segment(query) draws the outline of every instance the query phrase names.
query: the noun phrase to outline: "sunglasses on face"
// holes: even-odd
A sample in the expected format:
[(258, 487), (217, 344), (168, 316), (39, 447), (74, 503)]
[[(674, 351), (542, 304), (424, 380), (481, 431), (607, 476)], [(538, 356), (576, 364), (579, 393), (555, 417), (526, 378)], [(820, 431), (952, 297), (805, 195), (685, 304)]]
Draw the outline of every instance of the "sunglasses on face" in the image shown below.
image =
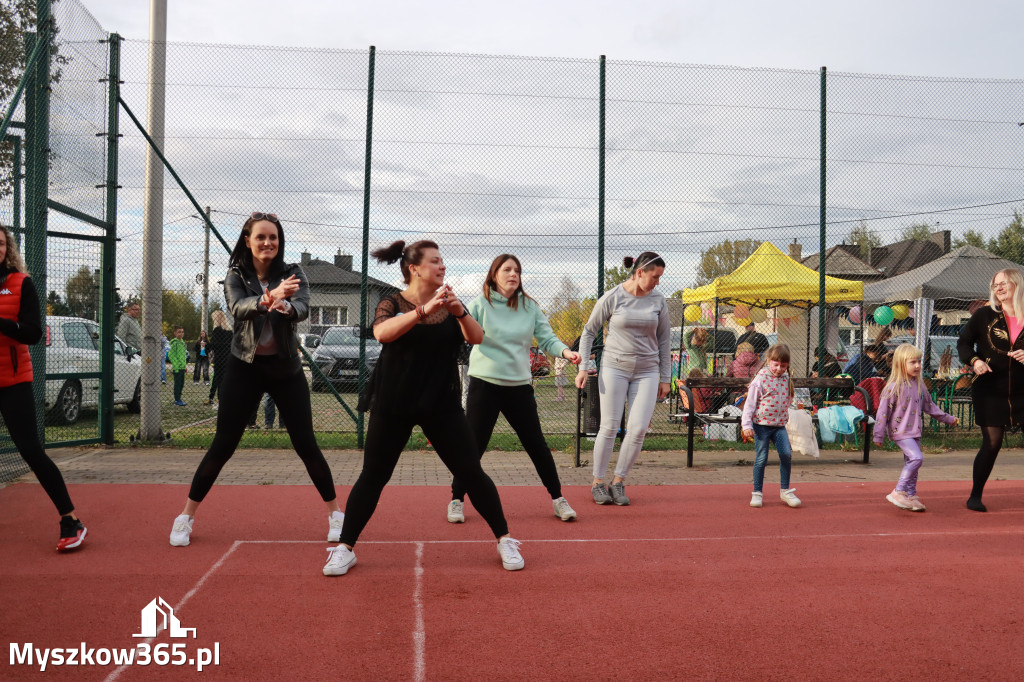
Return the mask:
[(279, 223), (278, 215), (271, 213), (253, 212), (250, 217), (254, 221), (268, 220), (275, 223)]

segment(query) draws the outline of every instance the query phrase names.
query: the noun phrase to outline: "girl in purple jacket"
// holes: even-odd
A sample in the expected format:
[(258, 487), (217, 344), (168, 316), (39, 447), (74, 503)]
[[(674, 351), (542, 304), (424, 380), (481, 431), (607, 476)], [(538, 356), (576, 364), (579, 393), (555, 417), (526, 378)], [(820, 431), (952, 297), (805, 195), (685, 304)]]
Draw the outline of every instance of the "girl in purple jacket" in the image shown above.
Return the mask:
[(923, 512), (926, 508), (917, 495), (916, 486), (919, 470), (923, 460), (921, 449), (921, 439), (923, 428), (923, 413), (927, 414), (944, 423), (954, 425), (958, 423), (958, 419), (946, 413), (933, 403), (929, 392), (924, 387), (922, 377), (922, 352), (911, 344), (902, 344), (895, 350), (890, 378), (880, 396), (873, 439), (880, 446), (886, 434), (904, 453), (905, 465), (895, 489), (886, 496), (887, 501), (902, 509)]

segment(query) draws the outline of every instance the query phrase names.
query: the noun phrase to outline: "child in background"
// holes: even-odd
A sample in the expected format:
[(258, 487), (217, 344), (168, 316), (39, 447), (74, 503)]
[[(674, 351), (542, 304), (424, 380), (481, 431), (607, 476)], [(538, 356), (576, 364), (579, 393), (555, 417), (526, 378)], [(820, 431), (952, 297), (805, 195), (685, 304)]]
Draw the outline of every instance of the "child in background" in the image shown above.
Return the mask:
[(877, 445), (881, 445), (886, 433), (903, 452), (905, 464), (895, 489), (886, 496), (887, 501), (902, 509), (923, 512), (926, 508), (917, 496), (916, 487), (919, 470), (923, 460), (920, 443), (923, 429), (923, 414), (926, 413), (943, 423), (955, 425), (959, 419), (946, 413), (933, 403), (930, 394), (924, 387), (922, 379), (922, 352), (911, 344), (902, 344), (894, 352), (890, 379), (882, 391), (876, 415), (873, 440)]
[(789, 373), (790, 351), (786, 344), (777, 344), (767, 349), (766, 364), (753, 378), (748, 389), (741, 420), (744, 441), (755, 440), (755, 459), (753, 469), (753, 481), (754, 489), (750, 503), (751, 507), (762, 508), (762, 491), (765, 467), (767, 462), (769, 443), (774, 442), (780, 461), (780, 499), (790, 507), (801, 507), (801, 501), (795, 494), (795, 489), (789, 488), (792, 456), (786, 426), (788, 422), (788, 409), (793, 396), (793, 389)]
[(174, 405), (179, 406), (185, 406), (186, 404), (182, 399), (182, 390), (184, 385), (187, 362), (187, 352), (186, 345), (183, 339), (184, 335), (184, 328), (180, 325), (174, 326), (174, 338), (170, 340), (169, 358), (172, 366), (173, 380)]
[(565, 401), (565, 388), (568, 384), (566, 369), (567, 360), (562, 357), (556, 357), (554, 361), (554, 382), (557, 388), (557, 397), (553, 400), (558, 401)]

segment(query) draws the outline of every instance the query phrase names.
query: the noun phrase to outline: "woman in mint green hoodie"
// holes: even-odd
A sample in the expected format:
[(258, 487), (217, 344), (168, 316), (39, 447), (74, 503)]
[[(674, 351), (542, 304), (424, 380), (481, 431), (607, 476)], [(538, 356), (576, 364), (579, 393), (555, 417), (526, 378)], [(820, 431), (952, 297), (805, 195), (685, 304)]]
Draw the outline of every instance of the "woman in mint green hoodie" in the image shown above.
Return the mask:
[[(537, 339), (540, 350), (579, 364), (580, 356), (559, 340), (539, 306), (523, 289), (521, 279), (521, 263), (515, 255), (501, 253), (491, 264), (483, 286), (483, 293), (467, 306), (470, 315), (479, 322), (484, 332), (483, 342), (472, 347), (469, 365), (469, 382), (466, 412), (481, 458), (487, 447), (499, 414), (504, 415), (524, 446), (552, 500), (554, 515), (565, 522), (576, 518), (576, 513), (562, 495), (556, 466), (542, 431), (531, 381), (530, 350), (533, 339)], [(452, 524), (465, 521), (463, 503), (466, 490), (457, 478), (452, 482), (452, 499), (448, 506), (447, 517)]]

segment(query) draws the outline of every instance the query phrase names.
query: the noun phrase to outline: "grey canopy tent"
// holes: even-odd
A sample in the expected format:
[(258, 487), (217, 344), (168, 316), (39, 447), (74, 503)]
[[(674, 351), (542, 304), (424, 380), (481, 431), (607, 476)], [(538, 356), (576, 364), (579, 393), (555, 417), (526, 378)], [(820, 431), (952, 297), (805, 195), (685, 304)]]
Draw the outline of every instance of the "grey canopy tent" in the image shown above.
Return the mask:
[(962, 302), (989, 298), (991, 280), (995, 273), (1006, 268), (1022, 269), (1020, 265), (977, 247), (967, 245), (956, 249), (926, 264), (895, 277), (865, 284), (864, 291), (864, 302), (879, 303), (916, 300), (920, 298), (931, 299), (939, 309), (967, 308)]
[[(967, 310), (971, 301), (989, 299), (991, 281), (996, 272), (1008, 268), (1020, 269), (1020, 265), (977, 247), (965, 245), (919, 267), (892, 278), (866, 284), (864, 288), (864, 300), (868, 303), (891, 303), (901, 301), (913, 302), (917, 320), (931, 320), (933, 310)], [(930, 325), (918, 323), (915, 327), (915, 345), (924, 352), (928, 352), (928, 338), (931, 332)]]

